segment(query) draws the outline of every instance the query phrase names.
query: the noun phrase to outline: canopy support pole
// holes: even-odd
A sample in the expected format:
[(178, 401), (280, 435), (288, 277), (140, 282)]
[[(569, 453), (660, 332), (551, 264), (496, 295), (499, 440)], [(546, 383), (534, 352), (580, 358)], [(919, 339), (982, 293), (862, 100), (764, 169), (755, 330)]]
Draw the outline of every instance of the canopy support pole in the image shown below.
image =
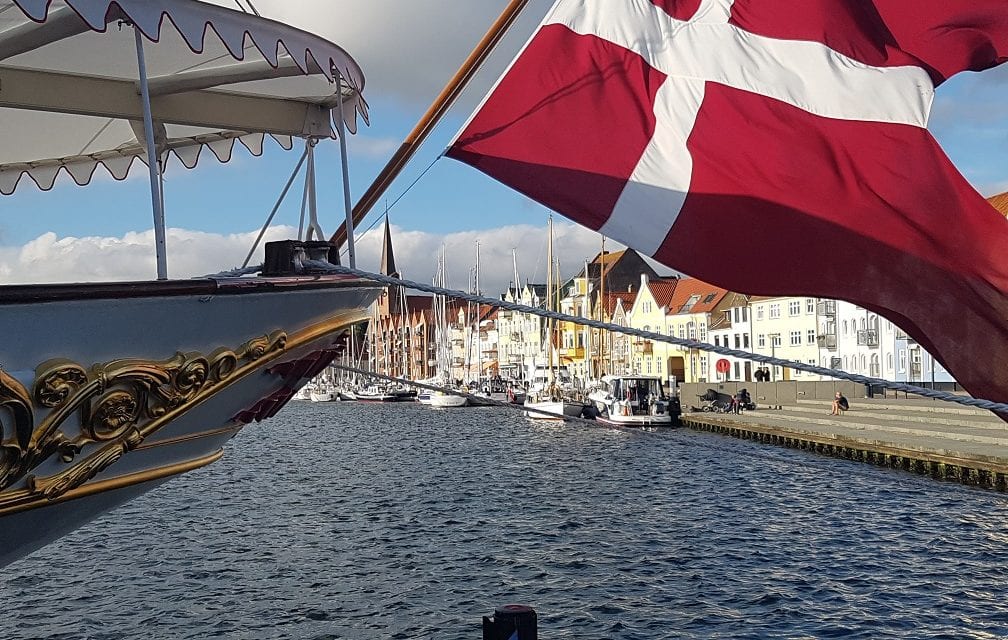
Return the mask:
[(342, 76), (338, 71), (336, 75), (337, 91), (340, 101), (336, 116), (338, 123), (338, 131), (340, 146), (342, 173), (344, 202), (347, 236), (348, 260), (351, 268), (356, 268), (354, 236), (353, 232), (354, 226), (348, 172), (348, 159), (346, 139), (346, 128), (343, 115), (342, 100)]
[(165, 224), (163, 201), (161, 190), (161, 177), (160, 162), (155, 143), (147, 73), (141, 31), (134, 25), (134, 29), (139, 73), (139, 79), (144, 119), (144, 130), (147, 149), (147, 156), (151, 187), (157, 267), (157, 280), (167, 280)]
[(311, 138), (306, 141), (308, 153), (307, 162), (306, 186), (308, 201), (308, 222), (305, 239), (309, 241), (313, 239), (313, 235), (317, 235), (319, 240), (326, 240), (317, 219), (317, 204), (316, 183), (315, 160), (314, 148), (316, 144), (316, 140)]

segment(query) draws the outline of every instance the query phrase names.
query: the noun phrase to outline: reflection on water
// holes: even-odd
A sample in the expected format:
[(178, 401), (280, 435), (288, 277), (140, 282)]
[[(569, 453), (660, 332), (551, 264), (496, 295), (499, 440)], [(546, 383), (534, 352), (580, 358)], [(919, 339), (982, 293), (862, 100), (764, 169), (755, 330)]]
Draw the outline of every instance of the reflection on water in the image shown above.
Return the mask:
[(506, 602), (528, 603), (540, 612), (540, 632), (546, 638), (978, 637), (1008, 637), (1008, 502), (1003, 496), (884, 469), (687, 431), (644, 433), (531, 424), (512, 411), (493, 408), (435, 411), (418, 405), (293, 404), (271, 422), (251, 426), (233, 441), (223, 461), (168, 484), (7, 569), (0, 586), (7, 617), (3, 626), (6, 639), (39, 638), (480, 638), (480, 617)]

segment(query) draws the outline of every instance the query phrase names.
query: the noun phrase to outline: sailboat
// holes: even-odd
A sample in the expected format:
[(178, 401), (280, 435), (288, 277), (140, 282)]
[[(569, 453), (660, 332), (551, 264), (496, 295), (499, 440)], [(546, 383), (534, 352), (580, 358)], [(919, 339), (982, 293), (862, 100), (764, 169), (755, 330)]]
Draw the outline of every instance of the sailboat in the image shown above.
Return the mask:
[[(191, 0), (116, 2), (109, 0), (0, 1), (0, 129), (0, 190), (5, 196), (34, 187), (49, 190), (58, 179), (85, 186), (100, 172), (122, 181), (136, 160), (148, 165), (156, 243), (156, 281), (0, 286), (0, 331), (8, 338), (0, 348), (0, 450), (0, 567), (18, 559), (106, 512), (185, 472), (208, 465), (224, 455), (223, 445), (248, 423), (272, 417), (336, 356), (336, 345), (347, 327), (361, 320), (382, 289), (376, 283), (308, 268), (302, 260), (339, 263), (338, 248), (323, 239), (315, 212), (314, 145), (345, 137), (366, 114), (361, 68), (341, 47), (320, 37), (260, 16)], [(300, 143), (310, 232), (295, 240), (266, 244), (266, 263), (257, 276), (237, 271), (193, 279), (168, 279), (162, 171), (180, 162), (190, 169), (208, 155), (226, 163), (236, 146), (258, 155), (267, 137), (288, 149)]]
[[(534, 371), (529, 377), (531, 382), (524, 404), (526, 416), (536, 420), (563, 420), (562, 416), (572, 417), (581, 416), (585, 405), (571, 396), (569, 387), (564, 380), (558, 378), (558, 366), (555, 362), (556, 349), (554, 344), (555, 334), (555, 322), (552, 318), (547, 321), (546, 341), (547, 345), (547, 353), (546, 376), (538, 377)], [(555, 300), (552, 217), (550, 215), (547, 251), (547, 310), (555, 310)]]
[[(435, 310), (435, 331), (437, 370), (437, 374), (434, 380), (434, 385), (449, 389), (455, 386), (451, 378), (451, 359), (447, 301), (445, 296), (435, 296), (434, 300)], [(457, 408), (468, 405), (467, 397), (449, 392), (438, 390), (425, 394), (424, 403), (436, 408)], [(447, 287), (447, 279), (445, 269), (445, 257), (443, 249), (439, 258), (435, 285), (443, 287)]]

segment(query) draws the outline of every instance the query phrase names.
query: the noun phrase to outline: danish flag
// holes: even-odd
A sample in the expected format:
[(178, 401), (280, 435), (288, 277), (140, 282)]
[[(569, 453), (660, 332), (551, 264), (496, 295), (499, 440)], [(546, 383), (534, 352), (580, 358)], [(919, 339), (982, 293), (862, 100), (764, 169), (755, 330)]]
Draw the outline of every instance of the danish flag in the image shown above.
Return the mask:
[(729, 289), (759, 295), (804, 295), (848, 300), (886, 316), (923, 345), (974, 395), (1008, 401), (1008, 223), (958, 173), (926, 128), (935, 87), (956, 72), (991, 68), (1008, 58), (1008, 1), (990, 0), (560, 0), (446, 152), (570, 218), (652, 256), (664, 264)]

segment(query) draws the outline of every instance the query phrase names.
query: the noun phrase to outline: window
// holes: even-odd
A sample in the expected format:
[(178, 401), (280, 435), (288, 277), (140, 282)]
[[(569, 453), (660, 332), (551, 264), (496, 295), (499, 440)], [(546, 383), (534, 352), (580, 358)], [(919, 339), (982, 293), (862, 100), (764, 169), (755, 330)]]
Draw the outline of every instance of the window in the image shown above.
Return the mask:
[(801, 346), (801, 331), (790, 331), (790, 346)]
[(764, 348), (766, 345), (765, 335), (763, 334), (758, 334), (757, 342), (757, 346), (760, 348)]
[(736, 308), (732, 309), (733, 317), (733, 321), (736, 322), (740, 322), (740, 309), (736, 307)]
[(775, 347), (780, 347), (782, 343), (782, 342), (780, 334), (773, 334), (772, 337), (772, 345)]
[(744, 322), (748, 322), (748, 310), (745, 306), (740, 309), (741, 321)]
[(815, 329), (807, 329), (807, 343), (811, 345), (816, 343), (816, 333)]
[(703, 355), (701, 356), (700, 357), (700, 367), (701, 371), (707, 371), (707, 356)]
[(734, 344), (736, 349), (737, 349), (741, 348), (740, 335), (735, 333), (734, 338)]
[(686, 336), (686, 329), (685, 325), (679, 325), (678, 330), (679, 338), (685, 338)]
[(801, 304), (799, 300), (793, 300), (789, 302), (789, 309), (788, 307), (789, 316), (796, 316), (800, 314)]
[(846, 336), (848, 335), (848, 321), (844, 320), (842, 325), (843, 335)]
[(718, 335), (714, 336), (714, 342), (715, 346), (720, 346), (720, 336), (716, 336)]
[(657, 371), (659, 374), (662, 373), (662, 361), (660, 358), (656, 359)]
[(760, 306), (756, 306), (756, 319), (759, 320), (763, 320), (764, 316), (764, 309), (762, 305), (758, 305)]
[(743, 334), (743, 348), (748, 349), (750, 348), (750, 345), (749, 334)]
[(866, 323), (866, 319), (861, 317), (860, 322), (860, 329), (862, 330), (866, 330), (867, 328)]
[(907, 353), (905, 349), (901, 349), (899, 352), (899, 372), (905, 372), (907, 363)]
[(779, 303), (773, 303), (769, 305), (769, 318), (773, 319), (780, 317), (780, 307)]
[(652, 362), (651, 358), (647, 358), (647, 372), (649, 375), (652, 371)]
[(697, 336), (696, 329), (696, 325), (691, 321), (688, 325), (689, 335), (689, 339), (696, 340)]
[(887, 354), (887, 369), (890, 370), (893, 368), (893, 355), (894, 354), (891, 353)]
[(715, 293), (709, 293), (704, 299), (702, 303), (707, 304), (711, 302), (715, 299), (717, 294)]
[(701, 322), (699, 325), (699, 337), (700, 341), (707, 341), (707, 328), (705, 322)]
[(734, 362), (734, 375), (735, 379), (740, 379), (741, 377), (740, 368), (740, 364), (738, 361)]
[(815, 300), (812, 298), (806, 298), (806, 313), (810, 314), (814, 314), (816, 309)]
[(697, 294), (692, 294), (689, 298), (679, 309), (679, 313), (689, 313), (694, 305), (700, 300), (700, 296)]

